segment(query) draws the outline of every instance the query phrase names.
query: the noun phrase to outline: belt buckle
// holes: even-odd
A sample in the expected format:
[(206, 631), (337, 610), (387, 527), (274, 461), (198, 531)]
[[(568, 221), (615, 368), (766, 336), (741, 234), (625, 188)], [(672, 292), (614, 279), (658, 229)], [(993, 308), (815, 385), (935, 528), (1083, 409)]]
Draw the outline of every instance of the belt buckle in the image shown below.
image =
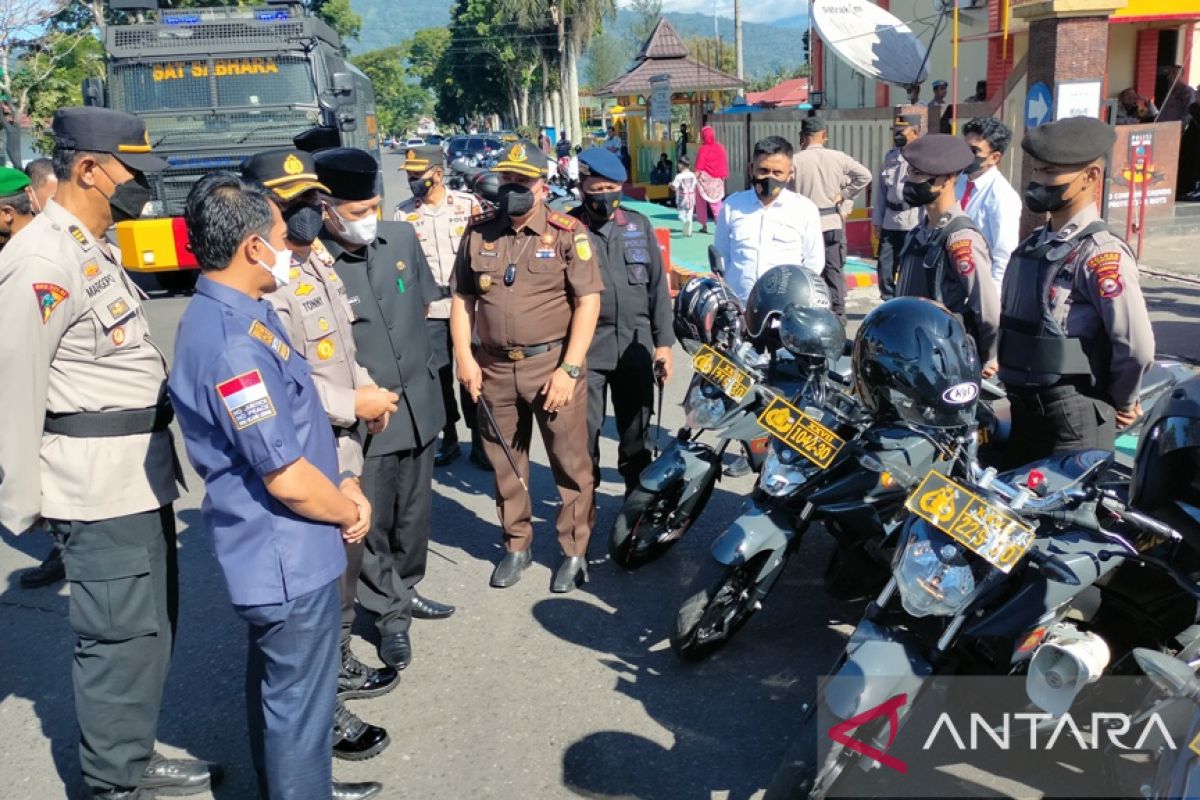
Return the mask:
[(513, 348), (507, 350), (506, 353), (507, 358), (511, 361), (521, 361), (526, 357), (523, 348)]

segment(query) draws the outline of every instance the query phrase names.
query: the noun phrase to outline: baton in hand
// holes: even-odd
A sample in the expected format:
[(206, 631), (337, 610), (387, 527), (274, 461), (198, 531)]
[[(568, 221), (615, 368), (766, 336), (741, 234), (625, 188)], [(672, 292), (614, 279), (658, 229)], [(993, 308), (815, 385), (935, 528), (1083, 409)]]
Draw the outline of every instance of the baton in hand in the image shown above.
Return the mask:
[(482, 409), (487, 420), (497, 438), (510, 465), (524, 490), (529, 493), (528, 487), (519, 470), (514, 456), (499, 427), (487, 402), (481, 393), (477, 400), (478, 407)]
[(665, 390), (666, 368), (665, 360), (661, 359), (656, 359), (653, 368), (655, 382), (658, 389), (657, 416), (657, 431), (655, 437), (653, 458), (657, 458), (660, 450), (659, 446), (660, 442), (663, 425), (662, 420), (662, 412)]

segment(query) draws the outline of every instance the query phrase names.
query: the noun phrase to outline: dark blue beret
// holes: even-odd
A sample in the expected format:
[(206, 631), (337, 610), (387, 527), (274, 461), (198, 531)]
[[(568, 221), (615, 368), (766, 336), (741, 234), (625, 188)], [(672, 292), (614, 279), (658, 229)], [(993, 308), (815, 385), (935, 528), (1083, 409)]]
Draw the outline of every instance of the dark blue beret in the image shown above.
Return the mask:
[(578, 155), (580, 178), (592, 176), (608, 179), (623, 184), (627, 179), (627, 172), (621, 160), (615, 153), (603, 148), (589, 148)]

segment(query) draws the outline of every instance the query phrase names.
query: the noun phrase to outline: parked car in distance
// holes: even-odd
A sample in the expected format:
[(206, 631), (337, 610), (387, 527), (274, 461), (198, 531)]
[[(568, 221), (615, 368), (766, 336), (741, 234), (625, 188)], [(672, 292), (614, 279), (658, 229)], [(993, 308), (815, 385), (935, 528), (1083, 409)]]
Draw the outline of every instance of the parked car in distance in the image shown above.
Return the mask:
[(448, 159), (452, 161), (458, 158), (468, 156), (484, 157), (493, 152), (502, 150), (504, 145), (502, 140), (492, 135), (467, 135), (451, 137), (448, 141), (448, 145), (446, 149)]

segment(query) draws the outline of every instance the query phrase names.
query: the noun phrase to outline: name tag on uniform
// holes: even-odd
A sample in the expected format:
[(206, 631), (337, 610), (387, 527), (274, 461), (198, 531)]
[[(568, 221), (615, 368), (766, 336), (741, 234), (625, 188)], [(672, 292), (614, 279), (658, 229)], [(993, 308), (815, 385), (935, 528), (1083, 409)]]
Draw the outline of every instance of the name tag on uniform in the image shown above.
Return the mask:
[(276, 416), (276, 411), (265, 385), (258, 370), (252, 370), (217, 384), (216, 388), (237, 430), (242, 430), (262, 421)]
[(556, 251), (553, 249), (538, 249), (535, 253), (535, 258), (552, 258), (556, 257)]

